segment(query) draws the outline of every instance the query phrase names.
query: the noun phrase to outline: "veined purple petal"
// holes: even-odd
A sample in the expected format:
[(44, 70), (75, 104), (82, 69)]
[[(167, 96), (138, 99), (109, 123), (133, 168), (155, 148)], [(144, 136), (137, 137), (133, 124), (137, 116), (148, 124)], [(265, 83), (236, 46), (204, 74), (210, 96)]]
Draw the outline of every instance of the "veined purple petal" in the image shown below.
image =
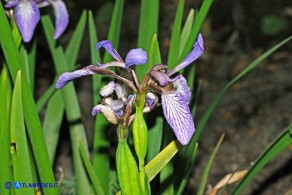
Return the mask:
[(139, 48), (135, 49), (133, 49), (129, 51), (126, 57), (125, 61), (126, 69), (127, 69), (131, 66), (135, 64), (135, 65), (139, 65), (144, 64), (147, 62), (147, 54), (143, 49)]
[(66, 6), (62, 0), (52, 0), (50, 1), (53, 7), (55, 15), (55, 28), (54, 39), (56, 39), (60, 37), (67, 27), (68, 26), (69, 18), (68, 12)]
[(118, 124), (118, 122), (115, 112), (110, 108), (111, 107), (107, 105), (103, 105), (99, 104), (94, 107), (92, 111), (92, 115), (94, 116), (99, 113), (101, 112), (104, 115), (108, 122), (110, 122), (114, 124)]
[(56, 83), (56, 88), (59, 89), (61, 88), (71, 81), (77, 78), (89, 75), (96, 74), (89, 68), (95, 67), (92, 65), (90, 65), (82, 69), (71, 72), (68, 72), (61, 74)]
[(202, 55), (204, 50), (203, 43), (203, 39), (201, 34), (199, 34), (197, 40), (197, 41), (194, 46), (193, 49), (175, 68), (168, 73), (169, 77), (170, 76), (182, 69), (189, 65)]
[(180, 93), (182, 97), (182, 99), (188, 103), (190, 102), (191, 96), (191, 92), (189, 87), (188, 87), (186, 79), (180, 74), (176, 77), (176, 81), (175, 81), (172, 83), (178, 93)]
[(40, 13), (36, 3), (33, 1), (19, 1), (16, 6), (15, 9), (15, 19), (18, 27), (20, 31), (23, 38), (24, 42), (28, 42), (30, 41), (32, 37), (37, 24), (39, 22), (40, 18)]
[(100, 89), (100, 95), (104, 97), (111, 95), (114, 91), (116, 86), (116, 83), (113, 81), (109, 82), (106, 86), (102, 87), (101, 91)]
[(193, 120), (188, 104), (181, 95), (181, 94), (175, 91), (170, 92), (162, 94), (162, 104), (164, 115), (167, 121), (173, 130), (179, 142), (183, 145), (187, 145), (191, 139), (195, 131), (194, 121)]
[(108, 40), (103, 40), (105, 41), (98, 42), (96, 46), (96, 48), (97, 50), (101, 48), (102, 47), (115, 59), (118, 61), (123, 62), (122, 58), (120, 56), (117, 52), (113, 47), (112, 42), (111, 42)]
[(116, 83), (116, 86), (115, 91), (118, 98), (118, 99), (122, 99), (125, 104), (127, 101), (127, 94), (125, 88), (118, 83)]
[(111, 103), (110, 107), (115, 111), (117, 112), (117, 111), (121, 110), (124, 106), (125, 105), (123, 101), (121, 100), (113, 100)]

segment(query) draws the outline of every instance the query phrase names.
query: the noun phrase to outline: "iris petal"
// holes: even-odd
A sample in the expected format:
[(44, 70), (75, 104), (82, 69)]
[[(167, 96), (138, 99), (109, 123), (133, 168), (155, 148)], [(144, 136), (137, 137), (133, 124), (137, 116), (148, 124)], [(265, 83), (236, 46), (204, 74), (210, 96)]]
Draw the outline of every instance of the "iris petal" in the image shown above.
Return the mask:
[(202, 55), (204, 50), (203, 43), (203, 39), (201, 34), (199, 34), (197, 40), (197, 41), (194, 46), (193, 49), (175, 68), (168, 73), (169, 77), (170, 76), (182, 69), (189, 65), (197, 59)]
[(71, 81), (77, 78), (93, 74), (96, 74), (90, 69), (95, 66), (92, 65), (90, 65), (82, 69), (74, 71), (75, 72), (68, 72), (61, 74), (56, 83), (56, 88), (59, 89), (61, 88)]
[(108, 121), (109, 122), (113, 123), (114, 124), (118, 124), (118, 122), (115, 112), (110, 108), (111, 107), (107, 105), (103, 105), (99, 104), (94, 107), (92, 111), (92, 115), (94, 116), (99, 113), (101, 112), (105, 117)]
[(116, 86), (116, 83), (114, 81), (110, 81), (112, 82), (109, 82), (106, 86), (102, 87), (100, 91), (100, 95), (104, 97), (111, 95), (114, 91)]
[(182, 99), (188, 103), (190, 102), (191, 96), (191, 92), (189, 87), (188, 87), (186, 79), (181, 75), (179, 75), (176, 77), (176, 81), (172, 83), (178, 93), (180, 93), (182, 97)]
[(56, 39), (60, 37), (67, 27), (69, 22), (69, 17), (68, 12), (66, 6), (63, 1), (59, 0), (54, 0), (49, 2), (53, 3), (52, 4), (54, 10), (55, 16), (55, 31), (54, 38)]
[(15, 19), (18, 27), (20, 31), (23, 38), (24, 42), (28, 42), (30, 41), (32, 37), (37, 24), (39, 22), (40, 18), (40, 13), (36, 3), (33, 1), (19, 1), (16, 6), (15, 9)]
[(129, 51), (127, 55), (125, 60), (126, 68), (127, 69), (131, 66), (135, 64), (135, 65), (139, 65), (144, 64), (147, 62), (147, 54), (143, 49), (139, 48), (135, 49), (133, 49)]
[(117, 52), (113, 47), (112, 42), (111, 42), (108, 40), (103, 40), (105, 41), (98, 42), (96, 46), (96, 48), (97, 50), (101, 48), (102, 47), (115, 59), (118, 61), (123, 62), (122, 58), (120, 56)]
[(188, 144), (191, 139), (193, 134), (195, 131), (195, 127), (193, 119), (190, 110), (188, 106), (188, 102), (184, 100), (183, 96), (178, 92), (176, 91), (171, 91), (173, 92), (163, 93), (162, 96), (162, 106), (165, 117), (167, 121), (173, 130), (179, 142), (184, 145)]

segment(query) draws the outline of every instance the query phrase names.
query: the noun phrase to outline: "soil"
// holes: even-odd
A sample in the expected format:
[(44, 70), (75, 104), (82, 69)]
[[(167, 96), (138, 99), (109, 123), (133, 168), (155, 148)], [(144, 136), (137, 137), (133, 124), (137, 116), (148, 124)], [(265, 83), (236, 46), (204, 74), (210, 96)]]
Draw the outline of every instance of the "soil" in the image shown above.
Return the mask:
[[(223, 98), (210, 119), (204, 130), (200, 139), (200, 148), (195, 166), (185, 194), (192, 194), (196, 192), (203, 170), (210, 155), (220, 136), (224, 133), (225, 138), (212, 166), (207, 183), (210, 188), (228, 173), (232, 173), (240, 166), (240, 170), (248, 168), (265, 149), (292, 121), (292, 60), (291, 51), (292, 47), (291, 43), (279, 50), (233, 86)], [(196, 78), (203, 81), (202, 89), (195, 121), (200, 121), (201, 117), (217, 94), (236, 74), (270, 47), (291, 34), (291, 22), (287, 28), (273, 36), (264, 34), (260, 29), (260, 21), (263, 16), (271, 13), (279, 15), (284, 20), (292, 19), (291, 4), (286, 1), (272, 1), (268, 2), (257, 0), (252, 2), (240, 0), (232, 1), (214, 1), (214, 4), (202, 29), (206, 49), (202, 58), (196, 63), (197, 69)], [(292, 189), (292, 147), (289, 147), (278, 155), (258, 174), (242, 194), (261, 195), (267, 195), (284, 194)], [(124, 17), (121, 34), (121, 40), (119, 52), (123, 55), (131, 48), (135, 47), (136, 42), (139, 12), (139, 5), (136, 1), (130, 0), (125, 3)], [(177, 4), (177, 0), (162, 0), (160, 6), (160, 23), (158, 36), (162, 53), (163, 62), (166, 62), (171, 30)], [(91, 101), (91, 94), (87, 93), (92, 89), (85, 78), (83, 84), (79, 84), (79, 90), (82, 112), (90, 114), (91, 106), (86, 102)], [(38, 78), (40, 87), (37, 92), (37, 96), (43, 92), (52, 78), (46, 78), (47, 71), (54, 72), (51, 68), (47, 69), (48, 64), (39, 69)], [(67, 5), (80, 14), (80, 8), (91, 8), (95, 14), (105, 1), (95, 4), (90, 1), (81, 2), (82, 6), (77, 2)], [(107, 31), (109, 18), (105, 15), (103, 20), (98, 21), (98, 35), (100, 40), (105, 39)], [(72, 164), (66, 162), (71, 161), (70, 150), (65, 150), (56, 161), (62, 167), (71, 168)], [(186, 1), (184, 19), (191, 8), (197, 8), (201, 5), (201, 1)], [(89, 51), (81, 50), (78, 62), (88, 64)], [(235, 186), (230, 184), (222, 194), (230, 194)], [(85, 116), (86, 130), (92, 128), (92, 122)], [(74, 26), (79, 14), (72, 14), (72, 20), (71, 25)], [(92, 143), (92, 132), (88, 130), (87, 134), (88, 142)], [(70, 143), (62, 142), (62, 148), (70, 147)], [(66, 43), (69, 38), (64, 36), (60, 41)], [(87, 40), (84, 40), (83, 47), (87, 49)], [(61, 135), (65, 137), (69, 135)]]

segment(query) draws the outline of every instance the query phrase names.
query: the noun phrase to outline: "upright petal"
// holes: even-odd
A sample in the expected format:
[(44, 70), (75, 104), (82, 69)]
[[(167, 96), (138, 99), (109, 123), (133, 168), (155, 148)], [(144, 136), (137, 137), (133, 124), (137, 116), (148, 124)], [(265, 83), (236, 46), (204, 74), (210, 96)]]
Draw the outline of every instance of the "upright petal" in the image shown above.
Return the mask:
[(54, 38), (56, 39), (60, 37), (67, 27), (68, 26), (69, 18), (68, 12), (66, 6), (62, 0), (54, 0), (50, 1), (53, 7), (55, 15), (55, 29)]
[(194, 46), (192, 51), (179, 63), (175, 68), (168, 73), (169, 77), (170, 76), (182, 69), (189, 65), (202, 55), (204, 50), (203, 43), (203, 39), (201, 34), (199, 34), (197, 40), (197, 41)]
[(169, 82), (174, 82), (176, 79), (177, 78), (173, 79), (169, 78), (169, 76), (164, 72), (155, 70), (151, 70), (149, 73), (159, 84), (160, 86), (164, 86)]
[(82, 77), (88, 75), (94, 74), (96, 73), (91, 70), (91, 67), (95, 67), (92, 65), (90, 65), (82, 69), (71, 72), (68, 72), (61, 74), (56, 83), (56, 88), (59, 89), (61, 88), (71, 81), (77, 78)]
[(195, 132), (195, 128), (194, 123), (188, 104), (181, 95), (181, 94), (175, 91), (170, 92), (162, 94), (162, 104), (164, 115), (167, 121), (173, 130), (179, 142), (184, 145), (187, 145), (191, 139), (194, 132)]
[(16, 6), (19, 2), (19, 0), (11, 0), (9, 1), (5, 4), (5, 8), (12, 8)]
[(92, 115), (94, 116), (99, 113), (101, 112), (104, 115), (108, 122), (110, 122), (114, 124), (118, 124), (118, 122), (115, 112), (110, 108), (111, 107), (107, 105), (103, 105), (99, 104), (94, 107), (92, 111)]
[(135, 49), (133, 49), (129, 51), (127, 55), (125, 60), (126, 68), (127, 69), (131, 66), (135, 64), (135, 65), (139, 65), (144, 64), (147, 62), (147, 54), (143, 49), (139, 48)]
[(98, 42), (96, 46), (96, 48), (97, 50), (101, 48), (102, 47), (115, 59), (118, 61), (123, 62), (122, 58), (120, 56), (117, 52), (113, 47), (112, 42), (111, 42), (108, 40), (103, 40), (105, 41)]
[(33, 1), (19, 1), (15, 8), (15, 19), (18, 27), (20, 31), (23, 38), (24, 42), (28, 42), (30, 41), (32, 37), (37, 24), (39, 22), (40, 18), (40, 13), (38, 8), (35, 2)]

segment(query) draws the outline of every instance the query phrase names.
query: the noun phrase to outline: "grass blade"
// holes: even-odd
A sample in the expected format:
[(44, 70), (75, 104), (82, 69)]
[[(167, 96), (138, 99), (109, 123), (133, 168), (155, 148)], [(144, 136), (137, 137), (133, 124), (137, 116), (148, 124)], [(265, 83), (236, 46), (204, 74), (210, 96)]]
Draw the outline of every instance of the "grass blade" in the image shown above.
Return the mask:
[[(143, 49), (149, 54), (150, 49), (151, 45), (151, 41), (153, 37), (157, 32), (158, 26), (159, 6), (159, 1), (157, 0), (142, 0), (141, 5), (141, 12), (139, 22), (138, 43), (138, 47)], [(138, 80), (141, 82), (144, 76), (147, 72), (148, 71), (147, 66), (138, 66), (140, 67), (136, 69), (137, 77), (138, 75)]]
[(211, 166), (213, 163), (215, 157), (222, 143), (224, 138), (224, 133), (220, 138), (208, 161), (206, 166), (203, 172), (203, 174), (201, 178), (201, 180), (197, 194), (198, 195), (203, 195), (207, 180), (210, 170)]
[[(40, 123), (35, 106), (35, 103), (25, 74), (23, 74), (26, 71), (22, 71), (22, 100), (24, 111), (24, 116), (29, 136), (37, 166), (40, 179), (43, 182), (49, 182), (53, 183), (55, 181), (51, 167), (41, 127)], [(20, 56), (16, 45), (12, 36), (12, 32), (9, 25), (2, 6), (1, 1), (0, 3), (0, 40), (2, 49), (13, 81), (15, 80), (16, 76), (18, 70), (24, 69), (24, 64)], [(44, 193), (57, 193), (59, 189), (51, 189), (43, 188)]]
[(81, 16), (76, 27), (73, 35), (71, 38), (67, 48), (65, 52), (65, 54), (69, 68), (72, 69), (73, 69), (77, 58), (83, 35), (86, 23), (87, 13), (86, 11), (83, 11)]
[(45, 137), (46, 143), (47, 146), (51, 164), (53, 165), (54, 160), (55, 158), (55, 154), (57, 147), (59, 136), (60, 129), (63, 117), (64, 109), (64, 105), (61, 92), (57, 91), (51, 98), (47, 106), (46, 114), (43, 125), (43, 132)]
[(184, 0), (180, 0), (177, 8), (175, 19), (173, 26), (171, 37), (170, 48), (169, 48), (167, 64), (170, 70), (171, 70), (175, 67), (176, 63), (179, 59), (178, 60), (179, 56), (177, 55), (179, 52), (180, 40), (180, 36), (182, 21), (184, 6)]
[(204, 0), (202, 5), (199, 11), (192, 29), (191, 32), (191, 33), (186, 42), (186, 44), (183, 49), (182, 54), (179, 58), (181, 59), (177, 62), (177, 63), (187, 56), (187, 55), (192, 48), (193, 44), (194, 44), (200, 30), (202, 25), (211, 6), (213, 2), (213, 0)]
[(194, 22), (194, 11), (195, 10), (191, 9), (188, 15), (185, 23), (181, 32), (180, 38), (179, 55), (180, 57), (181, 55), (184, 47), (185, 47), (187, 40), (187, 39), (189, 36), (191, 32)]
[(251, 168), (250, 168), (245, 176), (241, 181), (236, 187), (232, 194), (236, 195), (241, 194), (242, 190), (248, 185), (256, 174), (271, 160), (284, 149), (291, 145), (292, 143), (292, 124), (286, 128), (272, 143), (258, 158)]
[(88, 174), (92, 182), (94, 189), (96, 193), (96, 194), (100, 195), (104, 195), (105, 194), (101, 185), (97, 177), (96, 176), (95, 172), (92, 166), (90, 161), (89, 161), (87, 153), (84, 147), (82, 146), (85, 144), (80, 143), (80, 153), (84, 164), (86, 168)]
[[(79, 151), (79, 144), (81, 140), (83, 144), (87, 142), (85, 135), (84, 127), (81, 122), (81, 114), (75, 89), (72, 82), (65, 87), (61, 90), (64, 102), (66, 114), (68, 121), (69, 121), (70, 135), (72, 146), (73, 154), (74, 168), (77, 180), (77, 194), (90, 194), (90, 187), (86, 172), (83, 166), (81, 157)], [(59, 74), (70, 70), (66, 60), (65, 54), (60, 46), (56, 46), (56, 42), (53, 38), (54, 30), (52, 22), (48, 16), (42, 16), (41, 20), (49, 46), (58, 75)], [(87, 148), (87, 145), (83, 147)]]
[[(14, 182), (29, 182), (33, 181), (30, 161), (28, 149), (28, 145), (25, 128), (23, 112), (22, 99), (22, 91), (21, 76), (21, 72), (19, 71), (16, 78), (13, 92), (11, 109), (10, 130), (10, 140), (12, 145), (10, 150), (12, 159), (13, 166)], [(15, 194), (34, 194), (34, 188), (20, 188), (17, 190), (15, 190)]]
[[(10, 126), (10, 114), (11, 108), (12, 86), (9, 76), (8, 70), (6, 65), (4, 65), (1, 72), (0, 79), (0, 119), (1, 117), (0, 124), (0, 138), (1, 142), (0, 147), (1, 154), (0, 169), (0, 183), (4, 185), (6, 183), (4, 182), (13, 181), (11, 162), (10, 153), (10, 130), (9, 132)], [(3, 187), (2, 186), (0, 189), (0, 194), (7, 195), (11, 194), (9, 193), (11, 192)]]

